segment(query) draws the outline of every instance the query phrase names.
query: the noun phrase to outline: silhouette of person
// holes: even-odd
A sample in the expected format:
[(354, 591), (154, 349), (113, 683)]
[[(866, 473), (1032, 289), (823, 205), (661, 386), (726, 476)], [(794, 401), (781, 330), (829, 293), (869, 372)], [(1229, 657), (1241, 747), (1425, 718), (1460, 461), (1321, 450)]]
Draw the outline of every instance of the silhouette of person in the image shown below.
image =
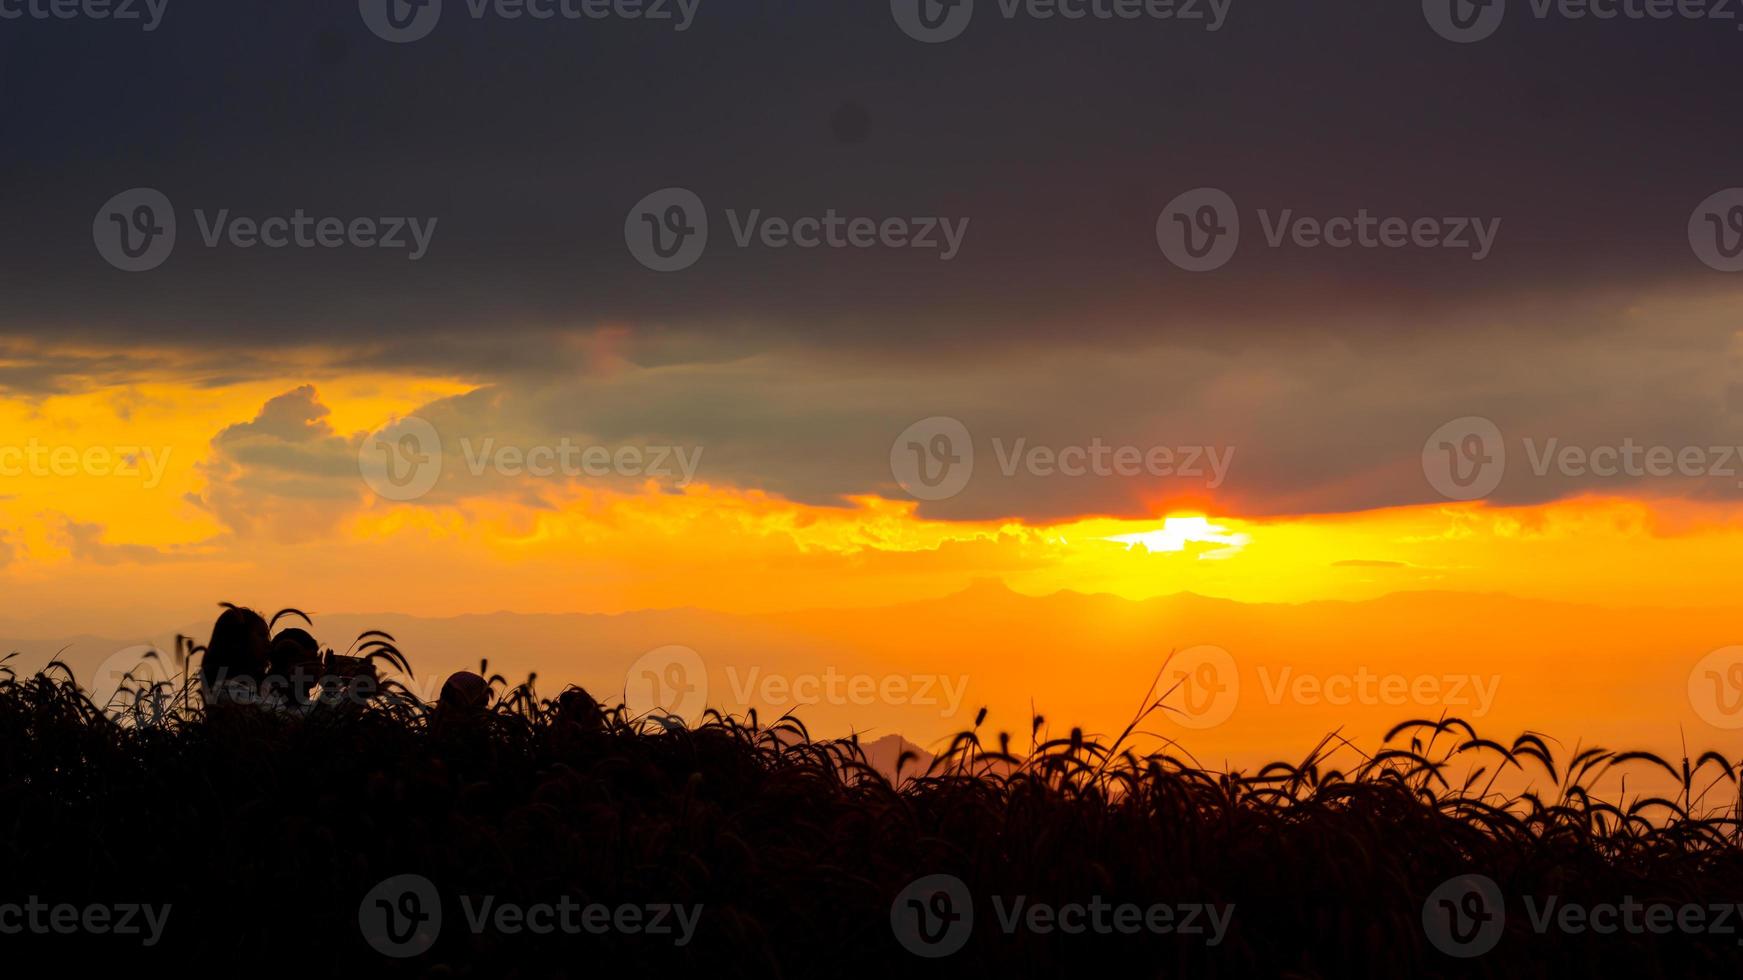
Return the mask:
[(431, 731), (453, 735), (465, 733), (478, 734), (490, 720), (489, 706), (492, 692), (488, 682), (480, 674), (463, 670), (452, 673), (444, 682), (430, 719)]
[(438, 714), (444, 716), (462, 716), (480, 714), (489, 706), (490, 688), (488, 682), (477, 673), (462, 670), (451, 674), (444, 683), (439, 696), (437, 708)]
[(605, 728), (605, 716), (599, 704), (583, 687), (571, 686), (559, 695), (555, 703), (557, 725), (564, 727), (572, 726), (582, 732), (598, 732)]
[(258, 700), (261, 682), (266, 676), (270, 661), (269, 625), (260, 614), (248, 608), (230, 606), (218, 617), (203, 657), (201, 673), (206, 703), (254, 703)]
[(322, 671), (319, 643), (306, 630), (292, 627), (282, 630), (273, 638), (270, 649), (270, 664), (267, 679), (267, 687), (274, 702), (289, 708), (307, 708), (311, 703), (311, 691), (320, 678)]

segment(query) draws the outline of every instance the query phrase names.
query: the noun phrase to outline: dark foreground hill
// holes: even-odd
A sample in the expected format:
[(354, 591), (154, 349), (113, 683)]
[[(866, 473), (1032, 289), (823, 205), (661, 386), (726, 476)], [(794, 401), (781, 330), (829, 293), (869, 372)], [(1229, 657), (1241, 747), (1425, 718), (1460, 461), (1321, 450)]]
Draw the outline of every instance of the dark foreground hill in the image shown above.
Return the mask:
[[(1184, 760), (1071, 738), (1016, 748), (977, 724), (922, 774), (909, 763), (894, 787), (851, 742), (812, 742), (799, 722), (718, 719), (692, 727), (631, 718), (574, 690), (552, 699), (494, 684), (488, 709), (442, 710), (391, 690), (292, 710), (234, 703), (203, 708), (191, 687), (164, 686), (120, 713), (96, 708), (62, 670), (17, 679), (0, 672), (0, 948), (12, 963), (174, 976), (259, 973), (310, 976), (1180, 976), (1736, 976), (1743, 967), (1743, 856), (1734, 804), (1689, 816), (1692, 801), (1737, 800), (1736, 767), (1716, 756), (1685, 764), (1596, 752), (1558, 761), (1536, 737), (1490, 744), (1455, 719), (1401, 726), (1390, 750), (1342, 772), (1318, 758), (1239, 775), (1202, 771)], [(1610, 766), (1645, 767), (1684, 786), (1679, 798), (1629, 799), (1621, 808), (1587, 797), (1583, 788)], [(1549, 792), (1502, 798), (1488, 782), (1501, 770), (1527, 772)]]

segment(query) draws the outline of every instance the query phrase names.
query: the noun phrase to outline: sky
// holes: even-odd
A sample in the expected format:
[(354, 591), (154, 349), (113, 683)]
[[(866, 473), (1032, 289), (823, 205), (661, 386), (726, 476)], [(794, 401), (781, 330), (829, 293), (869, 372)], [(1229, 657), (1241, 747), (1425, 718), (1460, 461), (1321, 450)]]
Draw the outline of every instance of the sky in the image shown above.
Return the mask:
[[(141, 22), (0, 7), (0, 627), (15, 636), (152, 635), (230, 601), (346, 614), (609, 613), (690, 607), (738, 615), (901, 606), (996, 580), (1028, 597), (1070, 591), (1140, 600), (1186, 592), (1244, 603), (1370, 602), (1398, 592), (1492, 594), (1664, 617), (1736, 607), (1743, 470), (1742, 136), (1729, 109), (1743, 35), (1724, 17), (1594, 17), (1516, 0), (1475, 36), (1445, 37), (1434, 0), (1416, 3), (1072, 5), (1084, 18), (1041, 17), (1050, 6), (981, 0), (928, 36), (912, 0), (829, 4), (742, 0), (639, 6), (557, 6), (446, 0), (396, 29), (381, 2), (249, 5), (170, 0)], [(1656, 656), (1697, 661), (1740, 640), (1718, 629)], [(1011, 639), (993, 634), (937, 657), (985, 664)], [(1033, 669), (1095, 673), (1093, 628), (1080, 655)]]

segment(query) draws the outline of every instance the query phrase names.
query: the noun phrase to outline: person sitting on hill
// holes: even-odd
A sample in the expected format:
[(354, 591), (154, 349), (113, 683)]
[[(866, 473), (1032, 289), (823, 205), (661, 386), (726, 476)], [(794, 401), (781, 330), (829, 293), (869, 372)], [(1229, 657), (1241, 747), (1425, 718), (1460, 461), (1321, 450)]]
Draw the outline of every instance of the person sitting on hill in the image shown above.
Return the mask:
[(555, 701), (557, 727), (584, 732), (599, 732), (605, 729), (605, 716), (599, 704), (583, 687), (571, 686), (561, 693)]
[(319, 681), (323, 671), (319, 645), (308, 631), (295, 627), (283, 629), (273, 638), (270, 649), (270, 663), (267, 678), (268, 700), (289, 709), (307, 709), (311, 703), (311, 691)]
[(260, 686), (268, 671), (270, 660), (269, 625), (259, 613), (243, 607), (229, 606), (217, 619), (203, 657), (201, 676), (207, 704), (234, 703), (253, 703), (258, 700)]
[(437, 704), (438, 717), (458, 718), (480, 715), (488, 708), (491, 693), (489, 684), (482, 676), (474, 672), (462, 670), (451, 674), (443, 684)]

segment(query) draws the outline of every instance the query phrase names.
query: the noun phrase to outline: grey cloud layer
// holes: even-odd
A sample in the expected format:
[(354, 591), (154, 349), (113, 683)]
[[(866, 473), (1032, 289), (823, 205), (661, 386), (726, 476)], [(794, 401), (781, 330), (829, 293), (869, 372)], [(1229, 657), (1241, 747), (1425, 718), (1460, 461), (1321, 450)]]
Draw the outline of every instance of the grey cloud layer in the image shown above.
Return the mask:
[[(920, 366), (787, 350), (733, 361), (685, 360), (675, 341), (641, 367), (633, 343), (607, 368), (576, 352), (562, 370), (509, 374), (472, 393), (417, 410), (442, 435), (448, 467), (423, 504), (452, 504), (479, 496), (508, 496), (539, 506), (577, 485), (636, 490), (634, 477), (534, 479), (522, 473), (466, 473), (462, 445), (686, 446), (702, 451), (698, 483), (771, 491), (808, 504), (835, 505), (862, 493), (909, 500), (891, 473), (890, 452), (897, 435), (918, 419), (941, 414), (964, 422), (975, 445), (974, 475), (958, 496), (921, 505), (923, 515), (948, 519), (1018, 518), (1039, 522), (1099, 513), (1143, 518), (1170, 507), (1210, 504), (1216, 513), (1262, 515), (1332, 512), (1443, 501), (1422, 470), (1421, 452), (1430, 434), (1448, 420), (1473, 415), (1492, 418), (1507, 439), (1508, 470), (1490, 499), (1503, 504), (1542, 502), (1587, 492), (1729, 500), (1743, 497), (1743, 459), (1736, 475), (1650, 476), (1533, 470), (1531, 452), (1548, 445), (1715, 447), (1743, 445), (1743, 408), (1734, 395), (1743, 378), (1743, 351), (1729, 322), (1738, 296), (1647, 299), (1584, 324), (1550, 323), (1541, 335), (1524, 322), (1473, 321), (1432, 341), (1358, 346), (1316, 338), (1237, 352), (1157, 343), (1116, 353), (1089, 346)], [(344, 514), (366, 499), (356, 466), (360, 433), (333, 433), (314, 387), (302, 387), (268, 404), (255, 421), (231, 427), (213, 441), (205, 504), (240, 530), (275, 506), (302, 521), (315, 506)], [(1071, 447), (1204, 448), (1204, 475), (1005, 473), (1001, 464), (1018, 444), (1055, 451)], [(1209, 459), (1227, 464), (1212, 485)]]

